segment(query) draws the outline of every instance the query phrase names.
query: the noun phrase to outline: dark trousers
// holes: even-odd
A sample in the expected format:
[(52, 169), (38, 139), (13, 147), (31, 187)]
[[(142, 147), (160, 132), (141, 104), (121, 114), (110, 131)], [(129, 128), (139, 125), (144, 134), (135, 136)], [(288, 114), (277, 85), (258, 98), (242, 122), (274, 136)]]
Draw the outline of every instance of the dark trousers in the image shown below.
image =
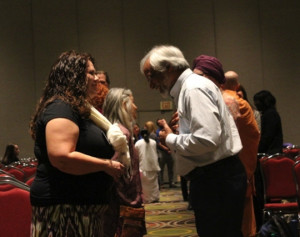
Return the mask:
[(245, 195), (247, 183), (245, 169), (237, 156), (226, 158), (211, 165), (196, 168), (193, 173), (193, 177), (191, 177), (190, 190), (190, 200), (194, 210), (197, 232), (200, 237), (242, 237), (241, 227), (242, 221)]
[(183, 198), (184, 201), (188, 201), (189, 195), (188, 185), (187, 183), (188, 181), (182, 176), (180, 176), (181, 189)]
[(167, 165), (168, 173), (169, 185), (172, 185), (173, 181), (174, 171), (173, 172), (174, 166), (174, 162), (173, 158), (171, 154), (165, 151), (159, 150), (158, 149), (159, 161), (159, 165), (161, 169), (160, 174), (160, 182), (162, 186), (164, 182), (164, 171), (165, 165)]
[(254, 210), (255, 214), (256, 224), (257, 231), (259, 231), (263, 223), (263, 217), (264, 199), (264, 193), (263, 178), (261, 173), (260, 162), (258, 158), (257, 163), (257, 167), (254, 174), (255, 181), (255, 185), (256, 195), (253, 196)]

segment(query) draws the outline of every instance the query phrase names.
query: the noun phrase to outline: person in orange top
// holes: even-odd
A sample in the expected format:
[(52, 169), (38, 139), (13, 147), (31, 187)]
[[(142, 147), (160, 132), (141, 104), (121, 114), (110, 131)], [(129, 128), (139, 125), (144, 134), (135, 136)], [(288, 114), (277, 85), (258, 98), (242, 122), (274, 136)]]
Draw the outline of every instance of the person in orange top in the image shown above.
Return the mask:
[(249, 103), (238, 95), (236, 92), (239, 86), (238, 78), (238, 74), (233, 71), (229, 71), (225, 73), (226, 82), (222, 85), (223, 93), (224, 98), (232, 97), (237, 103), (239, 108), (239, 115), (235, 121), (237, 126), (242, 143), (243, 147), (239, 154), (239, 156), (245, 168), (247, 174), (248, 184), (245, 201), (243, 221), (242, 226), (242, 230), (244, 237), (255, 236), (256, 232), (256, 225), (253, 202), (253, 194), (255, 193), (254, 184), (254, 173), (256, 168), (257, 162), (257, 156), (258, 146), (260, 138), (260, 134), (258, 126), (252, 109)]

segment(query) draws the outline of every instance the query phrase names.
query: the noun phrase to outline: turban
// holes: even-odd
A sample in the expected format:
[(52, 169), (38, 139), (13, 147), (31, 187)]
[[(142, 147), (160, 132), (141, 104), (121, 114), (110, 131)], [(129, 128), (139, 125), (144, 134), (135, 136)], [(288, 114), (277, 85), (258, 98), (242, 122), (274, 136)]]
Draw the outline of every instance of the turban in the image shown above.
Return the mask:
[(194, 59), (193, 64), (193, 69), (192, 67), (193, 71), (195, 68), (202, 71), (205, 74), (212, 77), (218, 82), (221, 84), (223, 84), (225, 83), (225, 79), (224, 72), (222, 66), (222, 65), (218, 59), (214, 57), (205, 55), (201, 55)]

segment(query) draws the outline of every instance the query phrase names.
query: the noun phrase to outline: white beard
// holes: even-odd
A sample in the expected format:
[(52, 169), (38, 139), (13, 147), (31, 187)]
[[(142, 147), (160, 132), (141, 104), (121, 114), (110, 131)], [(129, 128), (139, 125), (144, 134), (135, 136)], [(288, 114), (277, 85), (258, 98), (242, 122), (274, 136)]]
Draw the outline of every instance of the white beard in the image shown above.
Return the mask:
[(163, 98), (165, 99), (169, 98), (169, 90), (168, 86), (167, 86), (169, 82), (168, 83), (169, 79), (168, 76), (165, 76), (164, 78), (164, 82), (160, 89), (160, 93)]

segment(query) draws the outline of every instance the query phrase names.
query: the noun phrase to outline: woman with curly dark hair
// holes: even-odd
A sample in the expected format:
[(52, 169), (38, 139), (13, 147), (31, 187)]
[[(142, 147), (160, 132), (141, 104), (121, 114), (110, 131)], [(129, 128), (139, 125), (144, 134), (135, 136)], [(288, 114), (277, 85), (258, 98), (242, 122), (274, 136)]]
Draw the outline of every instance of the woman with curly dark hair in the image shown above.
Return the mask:
[(31, 122), (31, 135), (35, 141), (34, 150), (38, 163), (36, 177), (31, 187), (30, 193), (32, 208), (31, 236), (103, 236), (103, 213), (107, 210), (110, 197), (116, 193), (113, 188), (113, 180), (118, 178), (123, 172), (123, 165), (116, 161), (110, 160), (114, 154), (113, 148), (108, 142), (105, 133), (89, 119), (90, 113), (90, 107), (89, 103), (96, 94), (98, 79), (95, 73), (94, 60), (89, 54), (80, 54), (74, 51), (69, 51), (61, 54), (51, 70), (44, 91)]

